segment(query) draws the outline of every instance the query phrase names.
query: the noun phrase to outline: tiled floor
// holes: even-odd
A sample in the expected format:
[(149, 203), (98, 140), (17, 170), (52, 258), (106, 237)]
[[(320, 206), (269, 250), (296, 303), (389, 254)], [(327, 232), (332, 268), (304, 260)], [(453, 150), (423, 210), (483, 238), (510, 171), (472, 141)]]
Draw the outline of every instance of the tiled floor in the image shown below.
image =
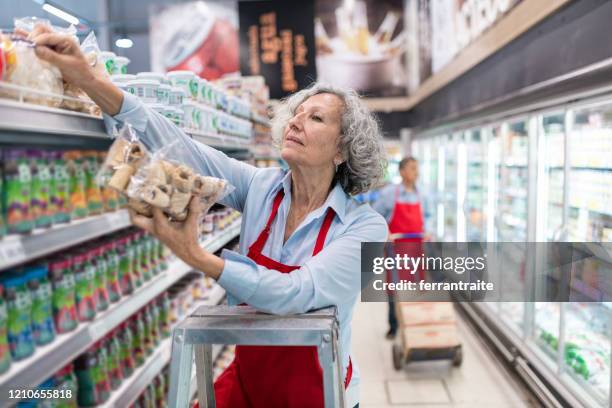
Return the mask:
[(383, 338), (387, 328), (387, 303), (359, 303), (356, 309), (353, 324), (353, 336), (352, 355), (357, 362), (361, 373), (360, 408), (418, 408), (422, 407), (441, 408), (453, 407), (470, 408), (482, 407), (501, 408), (535, 407), (539, 406), (534, 398), (528, 394), (520, 383), (508, 374), (473, 330), (463, 320), (459, 319), (459, 329), (463, 344), (463, 365), (459, 368), (454, 368), (448, 363), (443, 361), (414, 363), (407, 365), (403, 371), (398, 372), (393, 369), (391, 355), (391, 342)]

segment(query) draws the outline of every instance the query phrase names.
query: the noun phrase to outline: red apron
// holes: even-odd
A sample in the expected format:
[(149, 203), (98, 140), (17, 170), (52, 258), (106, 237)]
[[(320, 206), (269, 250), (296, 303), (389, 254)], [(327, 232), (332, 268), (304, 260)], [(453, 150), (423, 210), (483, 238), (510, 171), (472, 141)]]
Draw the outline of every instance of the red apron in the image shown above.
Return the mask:
[[(311, 346), (237, 346), (234, 360), (214, 384), (217, 408), (296, 408), (300, 407), (309, 408), (324, 407), (322, 370), (318, 358), (317, 347)], [(276, 216), (284, 195), (282, 189), (275, 197), (271, 213), (265, 227), (250, 248), (247, 256), (259, 265), (285, 273), (289, 273), (301, 267), (283, 264), (263, 255), (262, 251), (270, 233), (270, 228)], [(331, 207), (327, 212), (317, 238), (313, 252), (314, 257), (322, 250), (328, 232), (335, 215)], [(352, 375), (352, 364), (350, 358), (345, 381), (345, 389), (348, 385)]]
[[(396, 234), (404, 236), (394, 239), (395, 245), (395, 254), (403, 255), (405, 254), (410, 257), (420, 257), (423, 252), (422, 246), (424, 229), (424, 224), (420, 202), (412, 203), (399, 203), (400, 187), (398, 184), (395, 195), (395, 202), (391, 218), (389, 224), (389, 231), (391, 235)], [(421, 267), (414, 275), (410, 275), (409, 271), (402, 270), (398, 272), (398, 278), (413, 281), (418, 274), (418, 281), (424, 279), (424, 270)], [(390, 271), (387, 271), (387, 281), (392, 282)], [(397, 244), (399, 243), (411, 243), (405, 245)]]

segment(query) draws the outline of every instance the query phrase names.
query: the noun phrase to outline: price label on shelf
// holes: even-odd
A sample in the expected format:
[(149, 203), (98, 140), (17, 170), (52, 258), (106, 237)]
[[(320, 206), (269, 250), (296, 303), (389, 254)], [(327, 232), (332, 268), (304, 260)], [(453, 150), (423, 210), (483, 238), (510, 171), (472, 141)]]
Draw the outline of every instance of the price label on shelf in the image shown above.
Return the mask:
[(117, 212), (112, 212), (107, 214), (108, 219), (112, 227), (113, 226), (122, 225), (127, 223), (129, 218), (126, 212), (124, 211), (115, 211)]
[(18, 238), (14, 239), (5, 239), (0, 242), (0, 266), (9, 264), (13, 265), (26, 260), (27, 258), (25, 250), (21, 239)]

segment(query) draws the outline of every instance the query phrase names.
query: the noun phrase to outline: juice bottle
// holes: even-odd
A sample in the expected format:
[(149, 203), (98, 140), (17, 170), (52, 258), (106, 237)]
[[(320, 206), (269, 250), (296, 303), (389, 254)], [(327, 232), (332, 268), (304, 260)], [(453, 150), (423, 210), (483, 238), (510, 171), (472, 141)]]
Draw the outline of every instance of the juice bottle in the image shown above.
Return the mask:
[(148, 281), (153, 277), (150, 256), (150, 252), (148, 244), (148, 236), (143, 232), (138, 232), (138, 242), (140, 257), (140, 264), (142, 276), (144, 282)]
[(88, 216), (88, 207), (86, 195), (87, 178), (82, 154), (78, 151), (69, 151), (64, 154), (68, 167), (70, 178), (69, 194), (71, 213), (71, 219), (79, 219)]
[(166, 394), (165, 390), (166, 386), (165, 382), (165, 376), (162, 372), (154, 379), (155, 393), (155, 398), (156, 402), (155, 406), (158, 408), (162, 408), (166, 407)]
[(77, 314), (78, 320), (82, 322), (86, 321), (90, 321), (94, 319), (96, 312), (95, 293), (94, 284), (96, 269), (89, 259), (87, 251), (82, 251), (74, 255), (73, 262), (73, 267), (75, 283), (75, 287)]
[(30, 208), (31, 194), (31, 164), (26, 151), (19, 149), (11, 149), (4, 151), (4, 189), (2, 193), (3, 199), (3, 206), (6, 213), (6, 219), (8, 232), (13, 233), (26, 233), (32, 230), (34, 224)]
[(102, 311), (107, 309), (110, 303), (108, 290), (107, 287), (107, 270), (108, 266), (106, 261), (106, 257), (103, 256), (103, 247), (98, 244), (88, 252), (88, 260), (94, 265), (95, 269), (94, 288), (96, 308), (97, 311)]
[(98, 394), (98, 390), (96, 386), (96, 381), (99, 375), (95, 368), (98, 366), (98, 358), (96, 350), (94, 346), (93, 346), (74, 361), (74, 365), (78, 388), (77, 394), (78, 406), (81, 407), (92, 407), (98, 404), (100, 400)]
[(144, 351), (146, 356), (151, 355), (154, 349), (153, 321), (152, 316), (147, 305), (140, 312), (139, 320), (140, 318), (143, 322), (144, 330)]
[(4, 299), (4, 287), (0, 284), (0, 374), (4, 373), (10, 368), (11, 362), (11, 358), (9, 345), (7, 335), (7, 307), (6, 303)]
[(110, 380), (111, 388), (114, 390), (118, 388), (121, 384), (123, 378), (122, 375), (120, 353), (121, 349), (121, 345), (119, 341), (118, 332), (116, 329), (107, 335), (107, 340), (106, 344), (108, 356), (108, 373)]
[(55, 337), (55, 331), (53, 315), (52, 300), (53, 295), (51, 285), (47, 277), (48, 273), (46, 266), (37, 266), (26, 269), (25, 277), (32, 301), (32, 328), (34, 340), (37, 345), (44, 345), (50, 343)]
[(102, 213), (103, 207), (103, 201), (102, 192), (95, 179), (98, 169), (98, 152), (94, 151), (88, 151), (83, 153), (83, 163), (86, 181), (85, 182), (88, 211), (89, 215), (99, 214)]
[[(5, 218), (6, 214), (4, 204), (3, 194), (4, 190), (4, 173), (3, 168), (4, 167), (0, 166), (0, 238), (6, 235), (6, 223)], [(0, 158), (3, 158), (3, 153), (0, 148)]]
[(75, 329), (78, 323), (76, 304), (76, 292), (74, 276), (71, 269), (71, 263), (70, 258), (62, 258), (51, 260), (48, 264), (49, 278), (50, 278), (53, 290), (52, 301), (52, 306), (55, 325), (57, 333), (65, 333)]
[(128, 378), (132, 374), (136, 367), (136, 363), (133, 351), (134, 337), (130, 322), (121, 323), (119, 330), (120, 350), (120, 362), (122, 378)]
[(41, 150), (30, 150), (28, 153), (32, 165), (31, 170), (32, 183), (31, 188), (31, 197), (30, 206), (35, 227), (38, 228), (47, 228), (51, 226), (53, 221), (53, 214), (50, 207), (51, 178), (51, 172), (48, 160), (48, 156), (46, 152)]
[(157, 347), (161, 340), (161, 330), (160, 313), (158, 305), (157, 307), (157, 302), (153, 301), (148, 305), (152, 318), (152, 335), (154, 342), (154, 346)]
[(157, 303), (159, 311), (160, 332), (162, 338), (166, 338), (170, 336), (170, 315), (169, 317), (170, 302), (168, 294), (165, 292), (157, 298)]
[(130, 234), (128, 240), (129, 240), (128, 249), (131, 253), (132, 265), (132, 277), (135, 288), (142, 286), (143, 282), (143, 274), (141, 262), (141, 249), (139, 243), (139, 232), (135, 232)]
[(54, 151), (49, 153), (49, 158), (51, 166), (51, 170), (52, 176), (51, 180), (50, 201), (50, 211), (53, 215), (53, 222), (57, 224), (69, 222), (71, 213), (70, 202), (70, 176), (63, 152), (59, 151)]
[(26, 286), (26, 282), (22, 274), (8, 273), (4, 272), (3, 282), (7, 304), (7, 324), (8, 340), (13, 360), (21, 360), (32, 355), (35, 347), (31, 327), (31, 319), (32, 303), (29, 291)]
[(98, 359), (98, 365), (96, 366), (95, 375), (96, 386), (98, 397), (98, 404), (105, 402), (110, 397), (111, 389), (111, 383), (108, 368), (108, 356), (105, 338), (95, 345)]
[[(119, 207), (119, 194), (114, 189), (103, 186), (102, 185), (101, 190), (103, 205), (105, 211), (116, 211)], [(106, 152), (97, 152), (97, 162), (98, 170), (103, 165), (106, 157)]]
[(104, 244), (103, 249), (103, 253), (106, 259), (107, 269), (107, 289), (110, 302), (117, 302), (121, 296), (121, 288), (119, 280), (119, 269), (120, 259), (116, 249), (116, 242), (112, 240)]
[(134, 289), (134, 285), (132, 276), (133, 262), (132, 260), (133, 252), (130, 248), (130, 243), (128, 237), (122, 237), (117, 240), (117, 251), (119, 258), (119, 282), (122, 296), (124, 296), (132, 293)]
[(55, 408), (78, 408), (77, 399), (78, 388), (77, 381), (74, 371), (74, 365), (71, 363), (64, 367), (54, 375), (55, 387), (58, 391), (63, 391), (63, 398), (59, 398), (55, 400)]
[(145, 337), (146, 337), (144, 321), (143, 320), (140, 313), (139, 313), (131, 318), (130, 323), (132, 330), (133, 338), (132, 347), (132, 351), (134, 355), (136, 366), (140, 366), (144, 363), (145, 359)]

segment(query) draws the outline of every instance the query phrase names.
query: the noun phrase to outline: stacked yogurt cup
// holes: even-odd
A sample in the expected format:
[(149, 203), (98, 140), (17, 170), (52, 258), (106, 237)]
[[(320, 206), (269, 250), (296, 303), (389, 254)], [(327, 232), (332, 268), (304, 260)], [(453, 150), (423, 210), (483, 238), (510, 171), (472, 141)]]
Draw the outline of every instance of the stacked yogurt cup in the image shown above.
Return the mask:
[(204, 79), (200, 78), (190, 71), (173, 71), (166, 74), (150, 72), (142, 72), (135, 75), (123, 74), (112, 75), (112, 81), (121, 88), (137, 96), (145, 103), (178, 125), (192, 131), (197, 131), (212, 134), (223, 134), (247, 140), (251, 139), (252, 131), (252, 124), (249, 120), (251, 107), (250, 103), (236, 96), (227, 94), (223, 89)]

